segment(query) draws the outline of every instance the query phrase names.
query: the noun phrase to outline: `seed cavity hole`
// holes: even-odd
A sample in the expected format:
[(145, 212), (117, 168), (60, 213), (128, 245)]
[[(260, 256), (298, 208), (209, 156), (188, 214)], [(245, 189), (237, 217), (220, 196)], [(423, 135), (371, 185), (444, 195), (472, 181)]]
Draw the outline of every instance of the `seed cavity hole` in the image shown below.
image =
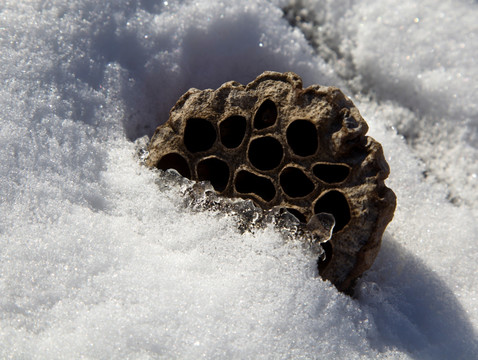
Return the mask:
[(314, 189), (314, 185), (312, 182), (303, 171), (295, 167), (286, 167), (280, 175), (280, 184), (284, 192), (289, 196), (294, 198), (299, 197), (303, 197), (311, 193)]
[(323, 181), (327, 183), (339, 183), (344, 181), (348, 176), (350, 172), (350, 166), (343, 164), (321, 163), (313, 166), (313, 172), (316, 177)]
[(291, 123), (287, 129), (286, 134), (287, 141), (292, 150), (295, 154), (303, 157), (308, 156), (315, 154), (318, 148), (318, 135), (317, 130), (314, 124), (307, 120), (296, 120)]
[(246, 125), (247, 123), (245, 118), (241, 116), (230, 116), (221, 122), (219, 126), (220, 138), (223, 145), (228, 148), (235, 148), (239, 146), (242, 142), (244, 138), (246, 130)]
[(282, 160), (283, 156), (283, 150), (282, 146), (278, 140), (274, 138), (269, 136), (258, 138), (252, 140), (249, 145), (248, 154), (249, 159), (253, 166), (260, 170), (270, 170), (275, 168), (279, 165)]
[(277, 117), (278, 113), (277, 108), (274, 102), (268, 99), (261, 104), (261, 105), (255, 115), (254, 120), (254, 128), (260, 130), (271, 126), (275, 124)]
[(197, 173), (199, 181), (209, 180), (216, 191), (221, 192), (225, 189), (228, 183), (229, 179), (229, 166), (224, 161), (217, 158), (209, 158), (199, 162), (197, 166)]
[(335, 226), (333, 232), (335, 233), (341, 230), (349, 223), (351, 215), (350, 214), (350, 208), (347, 200), (344, 195), (340, 192), (336, 190), (333, 190), (326, 193), (319, 198), (316, 203), (314, 209), (314, 214), (323, 213), (328, 213), (333, 215), (335, 219)]
[(184, 143), (187, 149), (192, 153), (194, 153), (209, 150), (213, 145), (215, 141), (217, 136), (216, 131), (213, 125), (207, 120), (200, 118), (191, 118), (187, 120), (184, 132)]
[(240, 170), (236, 176), (235, 183), (235, 188), (239, 193), (248, 194), (252, 193), (258, 196), (267, 202), (273, 199), (276, 195), (276, 191), (272, 181), (264, 177), (256, 175), (244, 170)]
[(182, 176), (190, 179), (191, 177), (189, 166), (185, 158), (177, 153), (170, 153), (163, 156), (159, 161), (157, 165), (157, 168), (164, 170), (170, 169), (174, 169), (179, 172)]

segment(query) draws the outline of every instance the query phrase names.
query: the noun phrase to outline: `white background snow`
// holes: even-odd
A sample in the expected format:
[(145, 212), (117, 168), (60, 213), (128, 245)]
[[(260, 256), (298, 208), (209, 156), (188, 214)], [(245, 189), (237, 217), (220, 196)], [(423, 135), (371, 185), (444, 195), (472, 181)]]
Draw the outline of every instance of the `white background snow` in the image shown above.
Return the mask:
[[(0, 358), (27, 359), (119, 358), (242, 359), (474, 359), (478, 353), (478, 24), (478, 2), (469, 0), (338, 1), (250, 0), (223, 1), (85, 0), (0, 0)], [(232, 79), (246, 84), (265, 70), (295, 71), (306, 83), (339, 86), (355, 103), (370, 126), (369, 134), (381, 142), (392, 171), (387, 184), (398, 194), (396, 216), (385, 232), (382, 248), (375, 264), (357, 284), (357, 299), (338, 293), (333, 286), (318, 278), (313, 257), (296, 242), (286, 242), (273, 228), (240, 235), (234, 219), (211, 211), (194, 212), (184, 205), (181, 185), (160, 184), (157, 174), (139, 165), (134, 142), (166, 120), (171, 106), (188, 88), (214, 88)]]

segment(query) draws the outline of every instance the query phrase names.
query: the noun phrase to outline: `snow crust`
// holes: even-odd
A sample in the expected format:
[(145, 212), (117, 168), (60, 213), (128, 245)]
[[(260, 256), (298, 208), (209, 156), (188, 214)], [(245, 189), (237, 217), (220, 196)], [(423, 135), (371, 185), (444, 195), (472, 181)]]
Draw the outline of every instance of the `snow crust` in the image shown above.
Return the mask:
[[(152, 1), (5, 1), (0, 1), (0, 209), (0, 358), (203, 358), (472, 359), (478, 354), (477, 247), (478, 221), (478, 109), (475, 97), (478, 81), (477, 3), (472, 1), (331, 1)], [(184, 205), (186, 184), (167, 181), (139, 164), (135, 142), (167, 119), (169, 109), (188, 88), (215, 88), (229, 80), (248, 83), (264, 70), (295, 71), (306, 83), (340, 86), (353, 100), (370, 126), (370, 134), (382, 143), (391, 168), (388, 184), (398, 195), (397, 214), (387, 230), (378, 260), (358, 283), (356, 299), (336, 292), (334, 287), (317, 276), (314, 256), (297, 241), (288, 241), (273, 227), (240, 233), (236, 218), (212, 211), (197, 212)]]

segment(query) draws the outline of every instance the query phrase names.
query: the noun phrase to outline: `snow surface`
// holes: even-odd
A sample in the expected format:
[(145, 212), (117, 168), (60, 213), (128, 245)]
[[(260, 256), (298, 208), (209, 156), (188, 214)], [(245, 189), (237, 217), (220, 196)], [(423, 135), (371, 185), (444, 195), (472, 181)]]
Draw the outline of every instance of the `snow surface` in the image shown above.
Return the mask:
[[(0, 335), (0, 358), (60, 359), (65, 358), (201, 358), (474, 359), (478, 351), (478, 245), (478, 106), (476, 100), (478, 77), (478, 4), (474, 1), (361, 1), (291, 0), (183, 1), (119, 0), (114, 2), (41, 0), (23, 1), (0, 0)], [(249, 82), (264, 70), (293, 71), (303, 77), (306, 86), (315, 83), (338, 86), (351, 96), (370, 126), (370, 134), (382, 143), (391, 168), (388, 184), (399, 197), (395, 218), (387, 228), (379, 258), (357, 285), (357, 298), (346, 297), (317, 276), (313, 256), (296, 241), (286, 241), (273, 227), (241, 234), (235, 218), (211, 211), (196, 212), (184, 205), (185, 184), (172, 184), (139, 164), (134, 141), (152, 133), (179, 96), (190, 87), (214, 88), (227, 81)]]

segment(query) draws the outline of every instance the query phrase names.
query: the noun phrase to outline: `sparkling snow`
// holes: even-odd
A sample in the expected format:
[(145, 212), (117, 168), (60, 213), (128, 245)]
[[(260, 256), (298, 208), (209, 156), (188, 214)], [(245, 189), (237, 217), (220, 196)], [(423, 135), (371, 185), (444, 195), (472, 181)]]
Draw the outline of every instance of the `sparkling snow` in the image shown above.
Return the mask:
[[(43, 0), (19, 1), (0, 0), (0, 289), (0, 358), (66, 359), (71, 358), (210, 358), (465, 359), (477, 358), (478, 349), (478, 104), (476, 97), (478, 89), (478, 3), (470, 0), (339, 1), (322, 0), (184, 1), (122, 0), (112, 2)], [(345, 296), (317, 276), (314, 256), (297, 241), (287, 241), (272, 227), (240, 234), (235, 218), (211, 211), (195, 211), (184, 205), (185, 184), (167, 181), (140, 165), (136, 152), (138, 139), (151, 135), (180, 95), (191, 87), (214, 88), (229, 80), (247, 83), (265, 70), (294, 71), (308, 84), (339, 85), (353, 100), (370, 126), (369, 134), (381, 142), (392, 171), (387, 183), (399, 197), (394, 219), (387, 229), (381, 251), (374, 265), (358, 283), (356, 299)]]

